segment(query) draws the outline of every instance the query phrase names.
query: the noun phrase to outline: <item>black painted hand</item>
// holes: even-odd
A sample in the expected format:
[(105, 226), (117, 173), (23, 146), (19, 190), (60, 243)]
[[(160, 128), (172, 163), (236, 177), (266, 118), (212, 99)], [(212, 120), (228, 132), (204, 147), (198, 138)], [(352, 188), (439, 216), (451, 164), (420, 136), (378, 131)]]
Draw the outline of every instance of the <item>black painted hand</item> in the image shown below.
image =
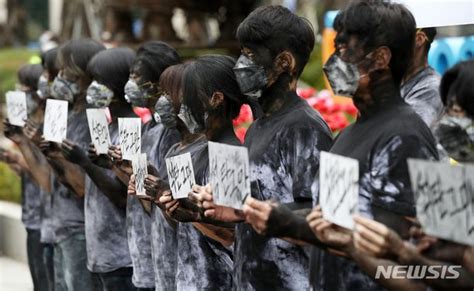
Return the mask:
[(113, 165), (112, 161), (111, 161), (109, 156), (105, 154), (98, 154), (95, 147), (93, 143), (90, 143), (88, 150), (88, 158), (95, 164), (100, 167), (107, 169), (111, 169)]
[(5, 120), (4, 123), (4, 133), (5, 137), (6, 137), (12, 141), (17, 144), (21, 142), (21, 139), (23, 136), (22, 128), (11, 124), (8, 120)]
[(64, 156), (67, 160), (73, 163), (77, 164), (81, 166), (85, 165), (89, 160), (85, 151), (76, 144), (73, 142), (66, 139), (61, 145), (61, 149)]

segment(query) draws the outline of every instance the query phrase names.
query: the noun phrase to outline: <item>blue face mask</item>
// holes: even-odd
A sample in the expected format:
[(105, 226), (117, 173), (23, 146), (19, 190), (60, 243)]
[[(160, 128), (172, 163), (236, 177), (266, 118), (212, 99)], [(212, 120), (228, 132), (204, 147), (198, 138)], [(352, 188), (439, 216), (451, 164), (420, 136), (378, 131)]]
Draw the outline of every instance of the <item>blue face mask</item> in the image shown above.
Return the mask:
[(86, 99), (87, 103), (92, 106), (97, 108), (101, 108), (109, 106), (112, 100), (114, 95), (113, 91), (104, 85), (99, 83), (95, 81), (93, 81), (90, 85), (87, 90), (87, 94)]
[(242, 93), (243, 94), (254, 99), (254, 100), (261, 97), (262, 90), (266, 88), (268, 81), (265, 71), (264, 67), (256, 64), (250, 59), (244, 55), (241, 55), (237, 61), (233, 69), (237, 82)]
[(63, 100), (67, 101), (71, 103), (74, 102), (74, 97), (80, 93), (81, 91), (79, 87), (76, 83), (69, 81), (62, 77), (63, 76), (58, 75), (54, 80), (52, 85), (51, 88), (51, 93), (52, 97), (59, 100)]

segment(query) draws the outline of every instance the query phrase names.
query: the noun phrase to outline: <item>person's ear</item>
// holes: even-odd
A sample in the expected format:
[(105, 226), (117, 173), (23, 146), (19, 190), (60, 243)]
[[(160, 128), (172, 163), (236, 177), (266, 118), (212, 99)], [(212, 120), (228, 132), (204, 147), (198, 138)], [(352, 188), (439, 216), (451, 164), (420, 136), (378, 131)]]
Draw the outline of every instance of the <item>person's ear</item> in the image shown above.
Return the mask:
[(383, 46), (375, 51), (374, 56), (374, 64), (376, 69), (384, 69), (388, 68), (392, 57), (390, 49), (387, 47)]
[(427, 38), (426, 34), (422, 31), (417, 31), (415, 37), (415, 46), (416, 48), (420, 48), (420, 47), (424, 46), (427, 40)]
[(294, 75), (296, 66), (296, 61), (293, 55), (288, 51), (282, 51), (276, 58), (274, 66), (275, 67), (275, 71), (279, 74), (285, 72), (286, 72), (290, 75)]
[(216, 91), (216, 93), (215, 91), (211, 97), (210, 102), (210, 106), (214, 109), (218, 108), (222, 103), (223, 105), (224, 99), (224, 95), (222, 92)]

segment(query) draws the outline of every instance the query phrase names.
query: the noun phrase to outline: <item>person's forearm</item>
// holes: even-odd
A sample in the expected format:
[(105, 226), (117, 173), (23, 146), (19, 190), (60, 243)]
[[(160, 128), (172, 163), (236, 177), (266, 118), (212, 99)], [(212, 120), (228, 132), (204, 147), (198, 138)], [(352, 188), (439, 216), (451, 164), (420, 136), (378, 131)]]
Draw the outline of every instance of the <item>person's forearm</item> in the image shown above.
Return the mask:
[(107, 174), (107, 171), (111, 171), (100, 167), (94, 164), (89, 160), (82, 166), (90, 178), (94, 183), (101, 191), (104, 195), (108, 197), (117, 207), (122, 208), (126, 208), (127, 198), (127, 187), (119, 180)]
[(61, 158), (48, 159), (49, 162), (58, 178), (61, 182), (75, 193), (78, 197), (83, 197), (85, 193), (84, 186), (85, 188), (85, 173), (83, 169), (79, 166), (75, 164), (69, 162), (64, 159), (64, 157), (59, 157)]
[(377, 273), (377, 269), (381, 267), (387, 268), (388, 266), (397, 265), (397, 263), (392, 261), (380, 259), (371, 256), (364, 253), (353, 250), (353, 251), (348, 252), (350, 256), (367, 275), (383, 286), (389, 290), (412, 290), (416, 291), (420, 290), (426, 291), (426, 285), (419, 281), (415, 281), (408, 279), (402, 279), (384, 278), (381, 275), (380, 279), (375, 279)]
[(49, 164), (47, 159), (38, 147), (29, 140), (25, 138), (18, 145), (26, 163), (30, 169), (35, 169), (30, 172), (31, 176), (46, 192), (50, 193), (52, 189), (51, 188), (51, 178), (53, 171)]
[(128, 186), (130, 178), (130, 176), (126, 173), (121, 170), (120, 169), (120, 168), (114, 165), (112, 168), (113, 171), (117, 177), (124, 185)]
[[(468, 271), (469, 270), (459, 265), (455, 269), (459, 274), (459, 278), (448, 279), (444, 278), (432, 278), (428, 279), (424, 278), (423, 281), (427, 284), (433, 287), (441, 289), (453, 289), (462, 290), (460, 289), (472, 290), (474, 287), (474, 278), (473, 274)], [(404, 256), (407, 258), (402, 262), (405, 264), (410, 265), (427, 266), (428, 268), (431, 266), (436, 266), (437, 269), (440, 266), (446, 266), (443, 268), (447, 268), (450, 266), (455, 266), (455, 265), (429, 259), (422, 254), (414, 253), (409, 256)]]
[(282, 204), (273, 209), (270, 215), (268, 223), (267, 232), (266, 230), (268, 236), (282, 238), (288, 241), (302, 245), (309, 244), (325, 249), (327, 247), (317, 239), (306, 220), (306, 216), (310, 213), (312, 204), (309, 201), (300, 203)]
[(193, 226), (197, 229), (204, 235), (219, 242), (223, 245), (228, 247), (229, 246), (234, 242), (235, 234), (235, 230), (230, 228), (220, 227), (210, 224), (203, 223), (193, 222)]

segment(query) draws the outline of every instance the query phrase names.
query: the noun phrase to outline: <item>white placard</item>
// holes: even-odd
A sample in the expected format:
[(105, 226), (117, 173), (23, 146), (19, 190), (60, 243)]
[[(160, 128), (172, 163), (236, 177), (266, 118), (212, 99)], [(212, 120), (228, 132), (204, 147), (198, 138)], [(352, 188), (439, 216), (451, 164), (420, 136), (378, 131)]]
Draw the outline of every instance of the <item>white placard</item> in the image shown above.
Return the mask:
[(47, 99), (46, 104), (43, 132), (44, 138), (49, 141), (60, 143), (66, 138), (67, 132), (68, 110), (68, 102), (61, 100)]
[(359, 178), (359, 164), (357, 160), (325, 152), (321, 152), (320, 161), (319, 177), (320, 186), (319, 203), (321, 206), (323, 217), (329, 221), (343, 227), (350, 229), (354, 229), (353, 215), (358, 212), (359, 186), (358, 182)]
[(213, 191), (214, 201), (216, 204), (230, 207), (237, 209), (242, 209), (244, 200), (250, 193), (249, 164), (248, 152), (247, 148), (240, 146), (234, 146), (213, 142), (209, 142), (209, 151), (210, 181)]
[(195, 183), (195, 179), (192, 161), (190, 153), (187, 153), (172, 157), (166, 159), (166, 164), (169, 184), (171, 189), (172, 193), (174, 199), (187, 198), (189, 193), (192, 189), (192, 187)]
[(27, 118), (27, 107), (26, 96), (25, 92), (19, 91), (10, 91), (6, 93), (7, 114), (10, 124), (18, 126), (23, 127)]
[(409, 9), (414, 16), (418, 27), (420, 28), (427, 27), (435, 27), (450, 26), (468, 24), (474, 24), (474, 1), (470, 0), (395, 0), (394, 2), (402, 3)]
[(416, 204), (417, 216), (425, 232), (429, 235), (463, 244), (474, 245), (474, 166), (452, 166), (449, 164), (412, 159), (408, 159), (408, 163), (411, 182)]
[(97, 153), (102, 154), (108, 154), (108, 149), (111, 143), (108, 127), (108, 124), (105, 109), (88, 109), (86, 110), (91, 139), (96, 149)]
[(146, 153), (141, 153), (139, 154), (135, 154), (132, 158), (132, 163), (133, 173), (135, 176), (135, 187), (136, 191), (135, 191), (137, 196), (147, 196), (146, 193), (144, 186), (145, 179), (147, 174), (147, 158)]
[(133, 156), (141, 152), (141, 122), (140, 118), (118, 118), (119, 132), (119, 141), (123, 160), (132, 160)]

